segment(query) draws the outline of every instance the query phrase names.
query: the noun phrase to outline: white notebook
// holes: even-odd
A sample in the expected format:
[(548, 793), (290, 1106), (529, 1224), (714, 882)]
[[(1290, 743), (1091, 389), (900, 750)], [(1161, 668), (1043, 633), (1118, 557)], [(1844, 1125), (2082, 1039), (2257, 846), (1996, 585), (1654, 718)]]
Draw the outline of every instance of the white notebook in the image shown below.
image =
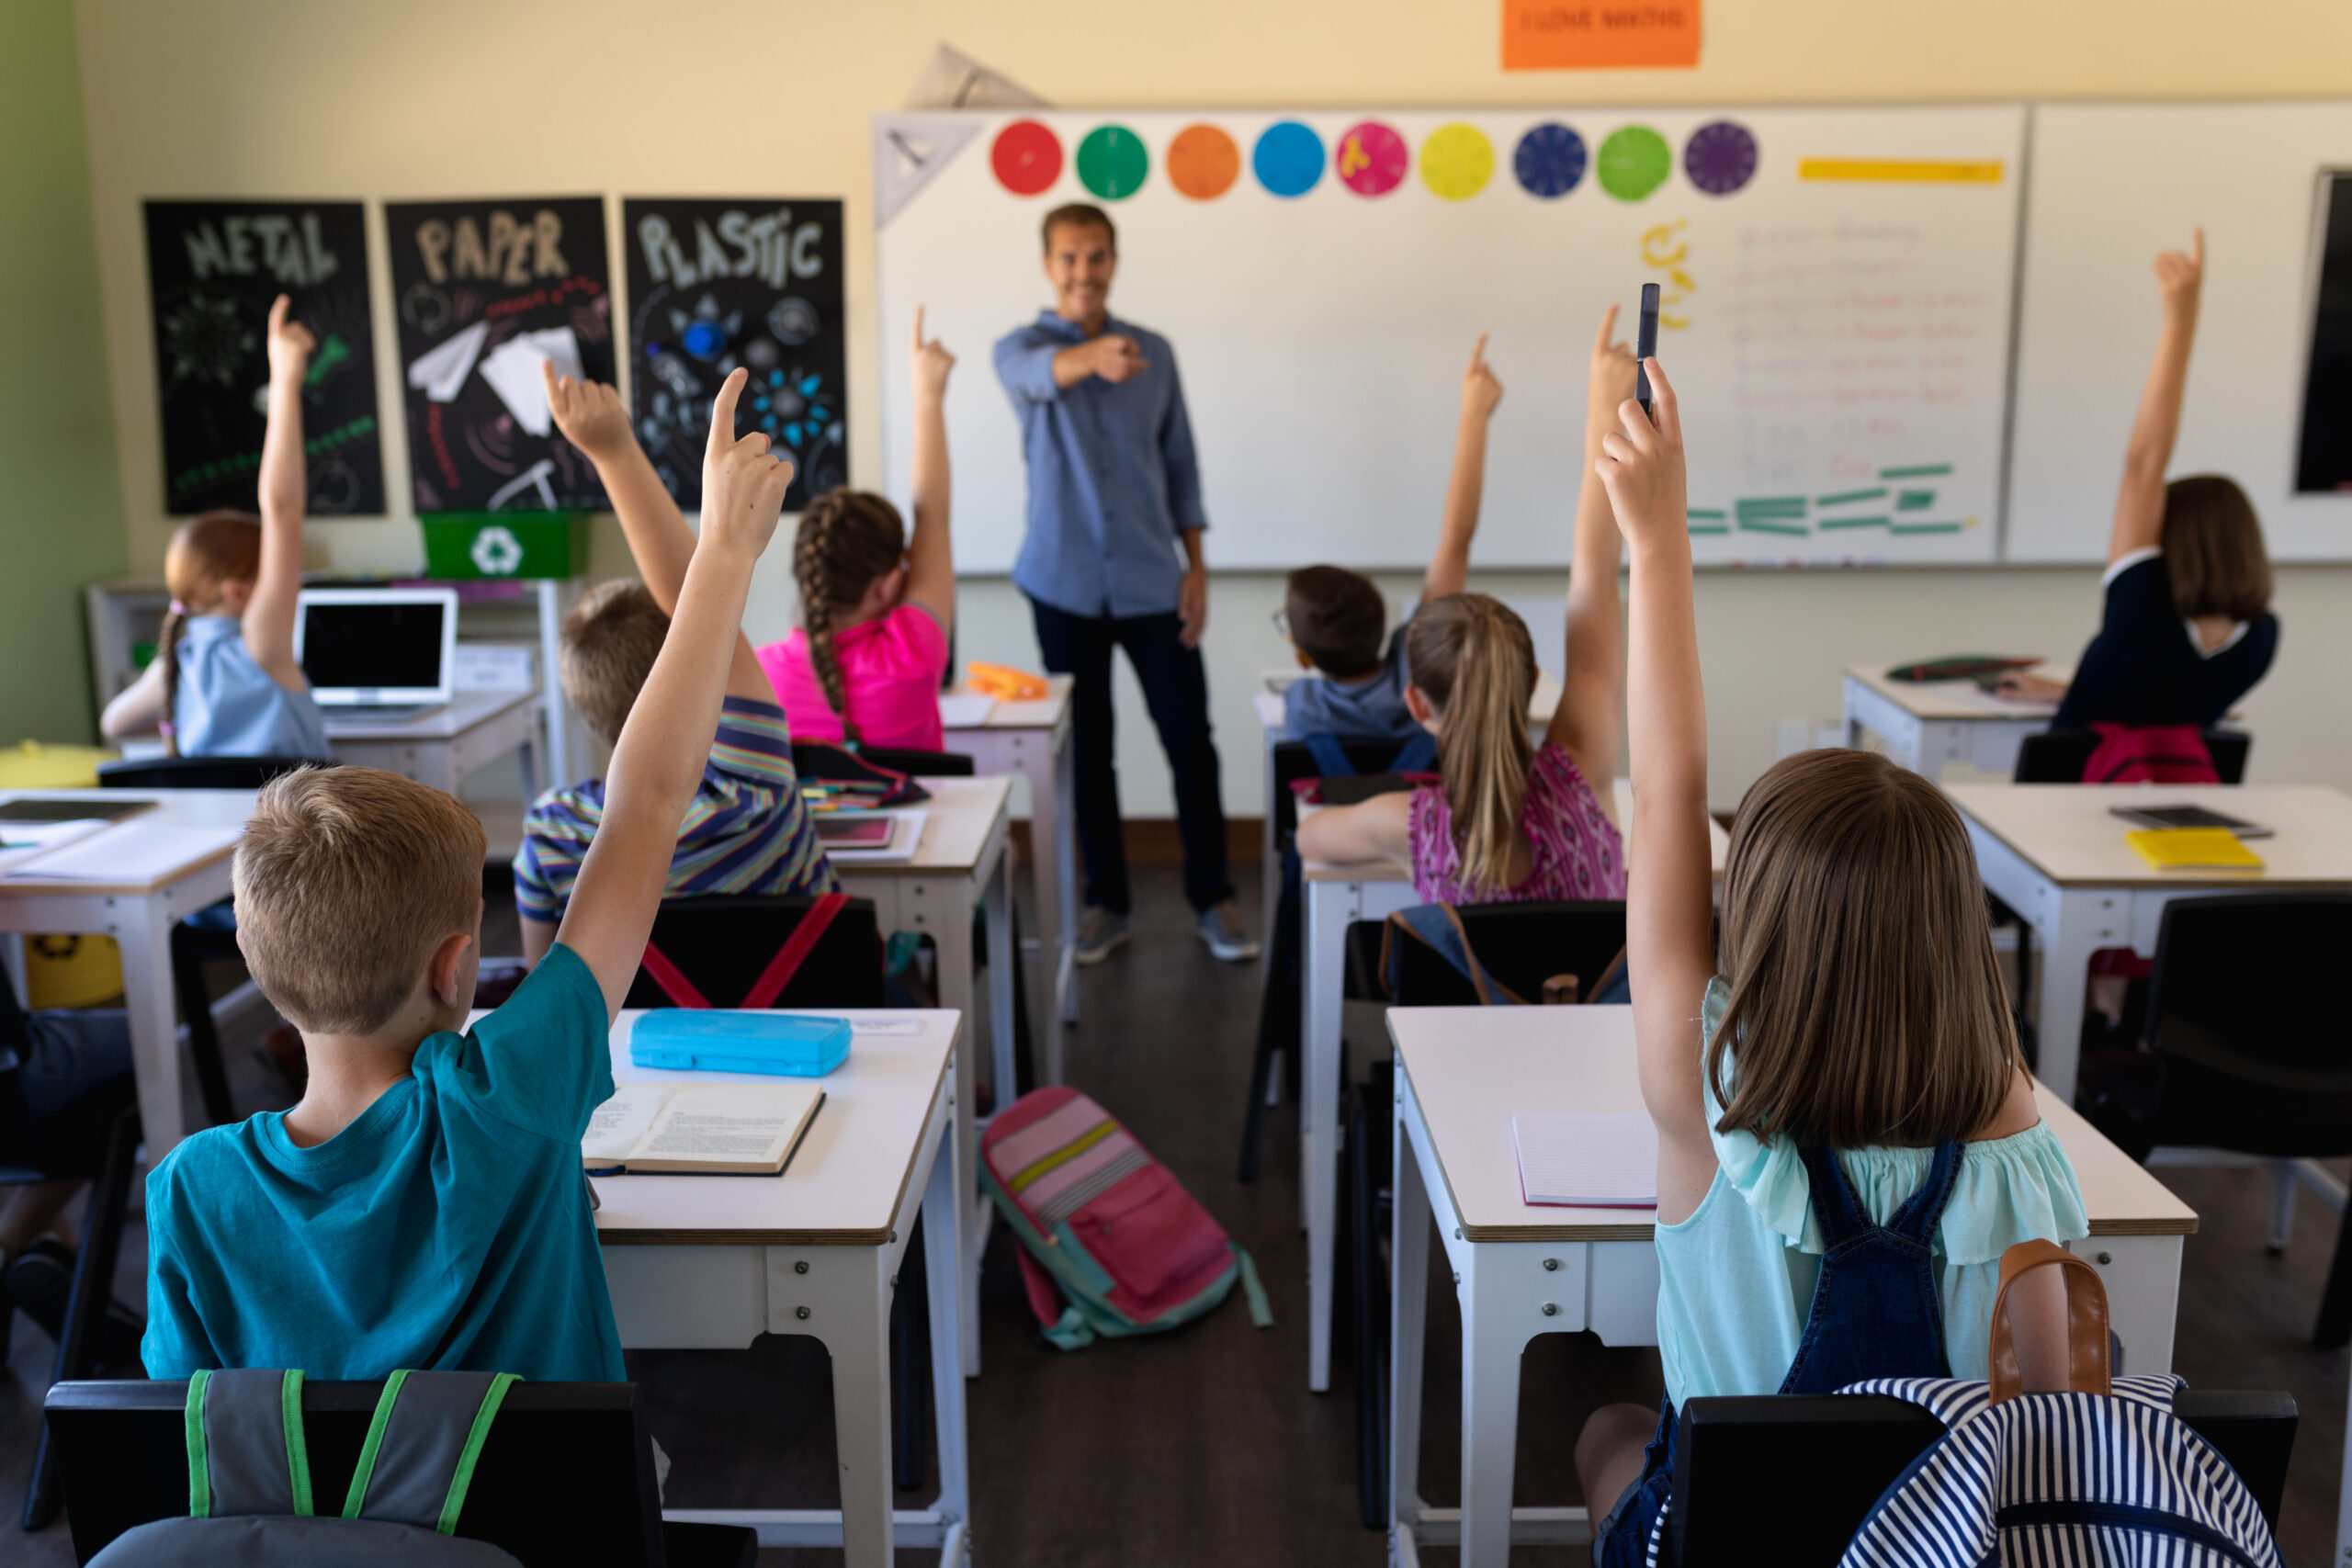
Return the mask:
[(156, 880), (184, 865), (234, 844), (242, 828), (183, 826), (134, 818), (34, 856), (7, 873), (17, 879), (137, 884)]
[(1511, 1119), (1524, 1201), (1530, 1204), (1604, 1207), (1655, 1208), (1657, 1201), (1657, 1138), (1654, 1122), (1646, 1113), (1521, 1113)]
[(943, 728), (950, 729), (977, 728), (985, 723), (992, 712), (997, 699), (984, 693), (951, 693), (939, 695), (938, 704)]

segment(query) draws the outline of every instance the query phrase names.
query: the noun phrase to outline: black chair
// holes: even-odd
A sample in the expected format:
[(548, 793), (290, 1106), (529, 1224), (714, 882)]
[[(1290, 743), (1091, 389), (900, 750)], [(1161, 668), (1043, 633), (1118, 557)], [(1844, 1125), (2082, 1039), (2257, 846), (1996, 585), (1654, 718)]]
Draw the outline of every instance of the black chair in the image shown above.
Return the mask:
[[(2099, 739), (2093, 731), (2052, 729), (2023, 738), (2012, 780), (2019, 784), (2079, 784)], [(2242, 784), (2252, 737), (2244, 731), (2208, 728), (2202, 735), (2220, 783), (2233, 785)]]
[[(1458, 910), (1473, 953), (1490, 977), (1530, 1002), (1537, 1001), (1547, 980), (1566, 974), (1576, 976), (1588, 996), (1623, 955), (1626, 943), (1626, 907), (1623, 900), (1532, 902), (1460, 907)], [(1472, 982), (1442, 955), (1419, 942), (1396, 940), (1395, 1005), (1418, 1007), (1478, 1005), (1479, 999)]]
[[(908, 749), (875, 748), (861, 745), (853, 755), (877, 767), (910, 774), (940, 777), (974, 777), (975, 759), (960, 753)], [(845, 749), (836, 743), (797, 739), (794, 744), (796, 768), (810, 778), (824, 778)]]
[(1349, 1222), (1340, 1235), (1342, 1257), (1337, 1263), (1352, 1285), (1351, 1345), (1341, 1336), (1353, 1359), (1357, 1404), (1360, 1522), (1368, 1529), (1386, 1530), (1388, 1515), (1390, 1280), (1386, 1258), (1393, 1215), (1395, 1059), (1384, 1058), (1368, 1063), (1365, 1080), (1349, 1089), (1342, 1201)]
[[(809, 896), (684, 896), (662, 900), (649, 943), (674, 964), (711, 1007), (738, 1007), (770, 964), (791, 939), (816, 901)], [(771, 1005), (779, 1008), (871, 1008), (883, 1006), (883, 959), (877, 916), (872, 899), (853, 897), (841, 907)], [(680, 1005), (650, 971), (641, 966), (623, 1004), (630, 1008), (662, 1008)]]
[[(188, 1032), (190, 1051), (208, 1119), (215, 1125), (225, 1124), (236, 1119), (212, 1012), (207, 963), (238, 956), (233, 924), (207, 924), (200, 915), (176, 921), (169, 936), (175, 997)], [(257, 790), (280, 775), (306, 767), (329, 768), (340, 765), (332, 758), (202, 756), (135, 760), (101, 764), (97, 773), (101, 788)]]
[[(1937, 1418), (1917, 1404), (1879, 1395), (1781, 1396), (1690, 1398), (1680, 1411), (1671, 1506), (1660, 1557), (1669, 1566), (1769, 1560), (1786, 1568), (1833, 1568), (1886, 1487), (1945, 1430)], [(2275, 1527), (2298, 1418), (2296, 1404), (2287, 1393), (2182, 1390), (2176, 1395), (2175, 1413), (2221, 1453), (2247, 1485), (2267, 1522)]]
[[(532, 1568), (596, 1564), (632, 1568), (752, 1568), (757, 1554), (757, 1533), (749, 1528), (670, 1523), (662, 1519), (651, 1450), (634, 1383), (523, 1382), (510, 1386), (483, 1447), (455, 1534), (493, 1544)], [(47, 1393), (47, 1429), (63, 1457), (67, 1510), (77, 1560), (85, 1562), (124, 1531), (153, 1519), (186, 1516), (189, 1501), (185, 1382), (57, 1382)], [(348, 1491), (381, 1382), (306, 1382), (303, 1391), (303, 1417), (313, 1494), (323, 1503)]]
[[(2211, 1147), (2284, 1159), (2352, 1155), (2352, 1032), (2331, 1002), (2327, 978), (2352, 946), (2352, 895), (2283, 893), (2176, 899), (2164, 908), (2148, 992), (2143, 1049), (2086, 1055), (2077, 1098), (2092, 1122), (2127, 1152), (2143, 1160), (2154, 1145)], [(2352, 1339), (2352, 1211), (2347, 1209), (2313, 1335), (2319, 1348), (2337, 1348)]]

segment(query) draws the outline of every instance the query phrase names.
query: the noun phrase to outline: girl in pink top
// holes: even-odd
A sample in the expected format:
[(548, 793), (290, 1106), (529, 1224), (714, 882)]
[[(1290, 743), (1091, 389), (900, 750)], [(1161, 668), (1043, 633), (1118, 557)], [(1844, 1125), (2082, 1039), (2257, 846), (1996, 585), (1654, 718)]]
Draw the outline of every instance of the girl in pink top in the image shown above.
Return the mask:
[(922, 337), (923, 313), (919, 306), (913, 333), (913, 383), (916, 393), (911, 494), (915, 525), (910, 540), (898, 510), (881, 495), (836, 488), (812, 499), (800, 516), (793, 559), (804, 625), (782, 641), (756, 650), (797, 738), (938, 751), (944, 740), (936, 698), (947, 668), (956, 594), (949, 529), (950, 474), (943, 411), (944, 387), (955, 358), (938, 343)]
[[(1612, 803), (1623, 666), (1617, 578), (1621, 547), (1607, 496), (1592, 467), (1619, 404), (1634, 391), (1634, 364), (1627, 345), (1611, 341), (1617, 309), (1612, 305), (1600, 322), (1589, 366), (1585, 473), (1577, 508), (1561, 698), (1539, 743), (1530, 743), (1528, 716), (1538, 674), (1531, 636), (1521, 618), (1491, 596), (1464, 592), (1420, 605), (1407, 629), (1405, 701), (1416, 719), (1438, 738), (1441, 784), (1319, 811), (1300, 823), (1296, 843), (1303, 858), (1331, 863), (1385, 860), (1409, 864), (1420, 900), (1458, 904), (1623, 898), (1626, 890), (1623, 854)], [(1482, 484), (1476, 465), (1455, 473), (1455, 486)]]

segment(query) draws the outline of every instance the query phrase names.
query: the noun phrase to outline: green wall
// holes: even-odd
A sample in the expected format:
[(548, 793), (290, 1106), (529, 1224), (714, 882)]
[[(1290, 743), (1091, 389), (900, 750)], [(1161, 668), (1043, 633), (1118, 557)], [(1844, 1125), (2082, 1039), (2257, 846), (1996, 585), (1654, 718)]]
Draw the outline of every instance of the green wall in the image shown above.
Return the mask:
[(81, 586), (125, 570), (127, 554), (103, 333), (83, 99), (73, 17), (68, 0), (7, 0), (0, 6), (0, 745), (24, 739), (86, 742), (96, 732)]

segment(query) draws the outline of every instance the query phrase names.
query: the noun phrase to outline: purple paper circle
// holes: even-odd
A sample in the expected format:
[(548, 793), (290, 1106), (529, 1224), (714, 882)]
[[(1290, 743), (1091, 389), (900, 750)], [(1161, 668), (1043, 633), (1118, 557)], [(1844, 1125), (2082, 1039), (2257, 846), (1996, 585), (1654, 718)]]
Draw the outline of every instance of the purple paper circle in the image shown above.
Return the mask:
[(1754, 136), (1743, 126), (1724, 119), (1705, 124), (1693, 131), (1685, 145), (1684, 164), (1687, 176), (1701, 191), (1717, 197), (1732, 194), (1748, 183), (1755, 174), (1759, 155)]

